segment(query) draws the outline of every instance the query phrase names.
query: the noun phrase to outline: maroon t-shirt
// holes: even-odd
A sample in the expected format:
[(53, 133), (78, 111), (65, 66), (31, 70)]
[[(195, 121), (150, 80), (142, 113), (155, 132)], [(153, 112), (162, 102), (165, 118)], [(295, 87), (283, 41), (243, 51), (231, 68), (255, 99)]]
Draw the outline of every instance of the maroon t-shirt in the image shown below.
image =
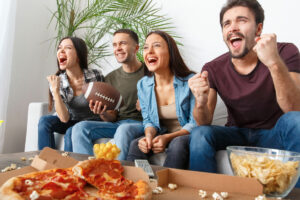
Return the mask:
[[(283, 113), (277, 102), (275, 90), (271, 75), (267, 67), (262, 62), (258, 61), (257, 65), (251, 73), (247, 75), (241, 75), (235, 70), (231, 61), (231, 57), (229, 53), (226, 53), (204, 65), (202, 71), (206, 70), (209, 74), (209, 79), (210, 87), (216, 90), (217, 92), (223, 100), (227, 108), (228, 114), (228, 120), (225, 126), (234, 126), (248, 128), (270, 129), (275, 125), (278, 119)], [(290, 72), (296, 72), (300, 73), (300, 55), (296, 46), (290, 43), (278, 43), (278, 50), (281, 57), (287, 66)]]

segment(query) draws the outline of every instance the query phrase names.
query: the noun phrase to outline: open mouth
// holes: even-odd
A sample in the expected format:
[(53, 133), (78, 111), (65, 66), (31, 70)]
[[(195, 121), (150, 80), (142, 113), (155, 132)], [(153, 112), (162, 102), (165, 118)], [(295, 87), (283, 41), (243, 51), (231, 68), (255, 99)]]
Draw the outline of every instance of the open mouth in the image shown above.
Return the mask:
[(67, 58), (59, 58), (59, 63), (62, 64), (66, 64)]
[(149, 57), (148, 59), (147, 57), (147, 62), (150, 64), (154, 64), (159, 60), (157, 58), (153, 57)]
[(239, 48), (241, 45), (242, 41), (244, 37), (243, 34), (242, 34), (238, 32), (236, 33), (229, 34), (227, 38), (228, 40), (234, 48)]
[(241, 44), (242, 40), (242, 38), (238, 37), (233, 37), (231, 38), (230, 39), (231, 44), (234, 48), (238, 48)]

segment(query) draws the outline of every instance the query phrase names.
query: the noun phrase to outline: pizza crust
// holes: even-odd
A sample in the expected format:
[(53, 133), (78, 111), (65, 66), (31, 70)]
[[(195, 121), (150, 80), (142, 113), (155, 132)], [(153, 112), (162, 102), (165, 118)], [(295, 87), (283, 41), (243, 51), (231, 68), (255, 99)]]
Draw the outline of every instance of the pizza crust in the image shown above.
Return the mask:
[(134, 198), (137, 200), (151, 200), (152, 198), (152, 189), (148, 183), (142, 180), (137, 181), (134, 185), (137, 186), (138, 191), (138, 195)]
[(83, 170), (85, 170), (92, 167), (96, 164), (97, 160), (98, 159), (95, 159), (91, 160), (79, 161), (72, 169), (74, 175), (82, 179), (86, 179), (85, 178), (83, 174)]
[(24, 200), (24, 198), (22, 197), (16, 192), (12, 189), (17, 185), (20, 185), (21, 183), (20, 179), (16, 177), (12, 177), (3, 184), (0, 189), (0, 199), (3, 200)]

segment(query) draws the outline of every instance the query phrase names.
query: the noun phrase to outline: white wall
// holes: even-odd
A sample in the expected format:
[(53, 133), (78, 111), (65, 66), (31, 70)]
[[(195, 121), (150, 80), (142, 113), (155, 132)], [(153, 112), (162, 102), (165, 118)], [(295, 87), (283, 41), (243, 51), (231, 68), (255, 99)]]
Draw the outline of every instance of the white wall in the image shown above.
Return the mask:
[[(207, 62), (227, 51), (227, 48), (222, 39), (221, 28), (219, 22), (219, 13), (226, 0), (212, 0), (208, 1), (200, 0), (156, 0), (157, 4), (162, 7), (162, 13), (167, 13), (174, 23), (177, 28), (176, 31), (182, 38), (180, 41), (185, 45), (181, 49), (186, 62), (189, 67), (196, 71), (200, 71), (203, 65)], [(277, 35), (278, 41), (287, 42), (293, 42), (300, 50), (300, 28), (299, 24), (300, 14), (299, 10), (300, 6), (300, 0), (291, 0), (287, 1), (283, 0), (259, 0), (265, 11), (265, 19), (263, 33), (276, 33)]]
[[(18, 0), (17, 5), (16, 28), (15, 41), (13, 45), (13, 53), (12, 74), (10, 86), (10, 91), (5, 133), (4, 152), (16, 152), (24, 150), (27, 116), (27, 108), (29, 103), (35, 101), (47, 101), (47, 84), (45, 76), (56, 71), (55, 53), (49, 49), (49, 43), (45, 42), (54, 33), (47, 26), (51, 15), (46, 8), (52, 9), (56, 7), (55, 1), (27, 0)], [(180, 41), (185, 45), (180, 48), (187, 64), (195, 71), (200, 71), (204, 63), (227, 51), (226, 47), (222, 40), (221, 31), (219, 23), (219, 10), (226, 0), (212, 0), (208, 1), (200, 0), (155, 0), (158, 6), (162, 7), (162, 12), (172, 19), (173, 23), (177, 27), (175, 31), (183, 38)], [(299, 24), (300, 14), (299, 10), (300, 6), (300, 0), (260, 0), (265, 12), (266, 18), (263, 33), (276, 33), (279, 41), (294, 42), (300, 49), (300, 28)], [(108, 59), (111, 64), (103, 63), (107, 66), (104, 70), (105, 74), (118, 66), (113, 57)]]
[(47, 88), (46, 75), (55, 72), (56, 68), (55, 54), (49, 48), (49, 43), (44, 41), (50, 38), (52, 34), (47, 28), (51, 14), (46, 8), (55, 8), (57, 2), (53, 1), (29, 0), (17, 0), (16, 21), (13, 49), (13, 56), (11, 76), (10, 89), (8, 100), (7, 114), (5, 123), (5, 140), (3, 148), (3, 153), (24, 151), (25, 136), (26, 130), (28, 103), (35, 101), (47, 101)]

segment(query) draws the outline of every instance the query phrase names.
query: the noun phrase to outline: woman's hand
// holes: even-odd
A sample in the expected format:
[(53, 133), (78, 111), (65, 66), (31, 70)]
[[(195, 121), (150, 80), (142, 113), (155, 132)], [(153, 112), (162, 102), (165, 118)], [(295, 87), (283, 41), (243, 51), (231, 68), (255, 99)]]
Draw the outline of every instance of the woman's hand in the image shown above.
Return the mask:
[(168, 135), (159, 135), (155, 137), (152, 141), (153, 145), (152, 150), (154, 153), (159, 153), (164, 151), (166, 147), (169, 142), (169, 140), (167, 136)]
[[(151, 142), (151, 140), (148, 139), (150, 138), (145, 137), (141, 138), (138, 142), (138, 146), (140, 150), (144, 153), (149, 153), (150, 150), (152, 145)], [(150, 141), (150, 143), (148, 142)], [(150, 145), (150, 149), (149, 147)]]
[(141, 109), (139, 99), (137, 99), (136, 106), (136, 108), (140, 113)]
[(51, 75), (47, 76), (47, 79), (50, 84), (53, 91), (54, 92), (58, 93), (60, 89), (60, 77), (55, 75)]

